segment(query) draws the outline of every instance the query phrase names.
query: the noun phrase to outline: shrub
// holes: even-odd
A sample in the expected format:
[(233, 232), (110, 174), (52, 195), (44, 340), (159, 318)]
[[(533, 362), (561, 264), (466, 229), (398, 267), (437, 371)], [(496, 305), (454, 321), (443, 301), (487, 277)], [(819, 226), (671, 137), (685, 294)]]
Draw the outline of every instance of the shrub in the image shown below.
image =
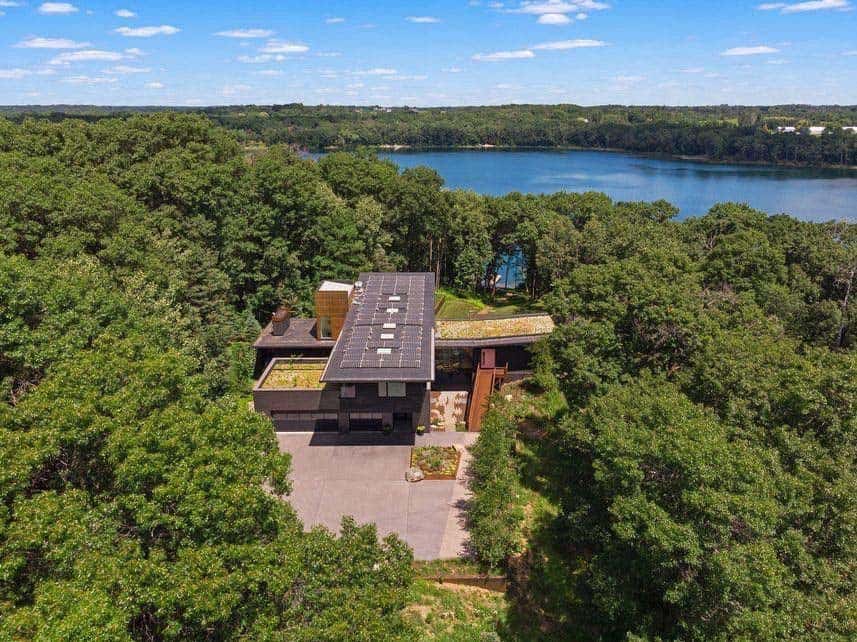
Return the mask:
[(518, 479), (513, 452), (516, 427), (513, 419), (504, 415), (502, 409), (492, 409), (485, 415), (479, 437), (473, 448), (470, 487), (473, 494), (469, 509), (470, 541), (472, 549), (481, 562), (493, 567), (502, 566), (509, 556), (516, 552), (519, 539), (518, 531), (524, 513), (518, 503)]

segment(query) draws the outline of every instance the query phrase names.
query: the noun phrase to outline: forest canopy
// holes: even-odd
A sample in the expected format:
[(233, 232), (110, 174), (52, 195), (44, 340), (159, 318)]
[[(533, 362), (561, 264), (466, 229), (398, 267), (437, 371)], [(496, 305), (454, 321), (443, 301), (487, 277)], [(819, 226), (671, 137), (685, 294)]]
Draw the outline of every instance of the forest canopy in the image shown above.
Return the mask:
[[(243, 141), (269, 144), (289, 144), (312, 150), (366, 146), (408, 146), (418, 148), (449, 148), (482, 146), (513, 147), (577, 147), (687, 156), (714, 161), (814, 166), (857, 167), (857, 130), (843, 128), (857, 126), (857, 107), (800, 105), (671, 107), (606, 105), (589, 107), (574, 105), (510, 105), (474, 107), (398, 108), (288, 104), (284, 105), (247, 105), (193, 109), (234, 132)], [(17, 120), (32, 116), (59, 120), (69, 117), (93, 120), (152, 108), (115, 108), (76, 106), (0, 108), (0, 113)], [(826, 127), (822, 135), (811, 135), (809, 127)], [(792, 127), (794, 131), (780, 133), (777, 127)]]
[[(237, 135), (200, 115), (156, 113), (121, 118), (0, 121), (0, 633), (4, 639), (221, 639), (364, 640), (414, 639), (403, 614), (413, 573), (411, 551), (395, 536), (379, 542), (374, 527), (345, 522), (338, 537), (321, 529), (306, 533), (288, 503), (290, 457), (279, 452), (269, 421), (247, 410), (253, 341), (264, 319), (283, 300), (305, 313), (322, 278), (352, 279), (359, 270), (431, 270), (449, 290), (490, 299), (505, 256), (521, 254), (523, 295), (549, 310), (559, 327), (537, 351), (539, 384), (564, 398), (544, 437), (563, 465), (554, 468), (557, 511), (548, 527), (567, 573), (551, 578), (568, 593), (543, 592), (544, 602), (530, 605), (557, 639), (854, 639), (857, 539), (857, 321), (854, 304), (857, 228), (845, 222), (811, 223), (722, 202), (703, 217), (676, 222), (676, 209), (665, 201), (618, 203), (599, 193), (489, 196), (444, 188), (440, 175), (425, 167), (403, 170), (366, 152), (336, 152), (315, 162), (280, 144), (248, 157)], [(518, 487), (513, 417), (499, 414), (479, 450), (478, 538), (496, 564), (515, 554), (517, 515), (506, 511)], [(538, 561), (540, 540), (524, 542)], [(505, 531), (492, 539), (491, 519)]]

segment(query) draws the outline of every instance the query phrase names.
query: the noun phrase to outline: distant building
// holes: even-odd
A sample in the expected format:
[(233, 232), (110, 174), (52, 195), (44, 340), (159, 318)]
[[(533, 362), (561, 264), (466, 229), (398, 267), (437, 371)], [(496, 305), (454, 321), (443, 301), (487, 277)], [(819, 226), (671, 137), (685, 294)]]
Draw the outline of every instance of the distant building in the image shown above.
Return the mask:
[(809, 134), (814, 136), (818, 136), (822, 135), (826, 128), (825, 126), (811, 126), (807, 129), (809, 130)]
[(849, 131), (853, 133), (857, 134), (857, 126), (843, 126), (842, 129), (846, 131)]
[(777, 128), (777, 132), (780, 133), (795, 133), (797, 132), (797, 128), (793, 126), (778, 126)]
[(430, 273), (361, 273), (355, 283), (324, 281), (315, 294), (315, 318), (291, 318), (289, 309), (280, 307), (255, 342), (257, 382), (253, 390), (254, 409), (272, 418), (277, 431), (340, 431), (393, 429), (410, 432), (420, 425), (429, 428), (438, 405), (455, 404), (453, 430), (459, 423), (471, 431), (479, 431), (489, 396), (505, 381), (522, 378), (529, 371), (531, 357), (527, 347), (550, 333), (555, 325), (545, 313), (471, 319), (435, 320), (434, 274)]

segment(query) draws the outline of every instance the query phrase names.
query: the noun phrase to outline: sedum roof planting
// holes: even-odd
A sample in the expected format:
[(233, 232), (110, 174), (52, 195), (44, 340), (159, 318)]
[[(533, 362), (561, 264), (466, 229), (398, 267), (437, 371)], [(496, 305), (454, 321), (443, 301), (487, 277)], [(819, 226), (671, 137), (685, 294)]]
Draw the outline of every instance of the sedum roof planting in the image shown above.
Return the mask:
[(500, 318), (469, 319), (463, 320), (435, 320), (435, 327), (438, 339), (443, 340), (468, 339), (482, 339), (542, 335), (550, 334), (555, 326), (550, 316), (546, 314), (534, 314)]
[(322, 389), (326, 385), (319, 380), (325, 368), (325, 360), (290, 360), (276, 359), (267, 374), (258, 386), (262, 389)]

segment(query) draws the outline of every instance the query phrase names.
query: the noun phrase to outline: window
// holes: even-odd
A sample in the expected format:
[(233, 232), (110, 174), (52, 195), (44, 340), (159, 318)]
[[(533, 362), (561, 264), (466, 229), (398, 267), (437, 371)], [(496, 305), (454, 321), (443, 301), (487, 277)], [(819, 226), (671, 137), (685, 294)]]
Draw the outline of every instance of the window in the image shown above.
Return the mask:
[(380, 335), (380, 339), (383, 340), (393, 340), (396, 336), (392, 333), (381, 333)]
[(376, 349), (376, 353), (379, 355), (388, 355), (392, 354), (392, 349), (390, 348), (381, 347)]
[(406, 384), (403, 382), (395, 382), (392, 381), (388, 382), (378, 382), (378, 397), (406, 397)]
[(396, 323), (390, 322), (386, 322), (388, 323), (383, 323), (382, 328), (385, 329), (395, 329), (396, 327)]
[(340, 386), (340, 398), (345, 399), (351, 399), (356, 398), (356, 385), (352, 384), (344, 384)]
[(320, 316), (318, 319), (318, 338), (332, 338), (331, 319), (329, 316)]

